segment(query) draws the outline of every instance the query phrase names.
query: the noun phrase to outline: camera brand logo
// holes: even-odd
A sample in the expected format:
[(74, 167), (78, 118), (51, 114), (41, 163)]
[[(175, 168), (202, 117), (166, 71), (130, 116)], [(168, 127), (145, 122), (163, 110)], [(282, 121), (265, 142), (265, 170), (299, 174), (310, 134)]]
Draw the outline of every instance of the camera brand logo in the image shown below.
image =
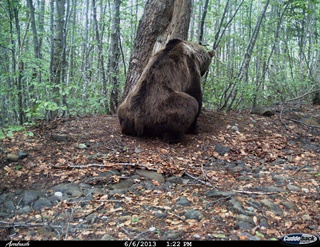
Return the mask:
[(311, 245), (316, 243), (319, 242), (319, 237), (314, 235), (301, 233), (295, 233), (291, 234), (288, 234), (283, 236), (279, 238), (280, 242), (287, 245)]

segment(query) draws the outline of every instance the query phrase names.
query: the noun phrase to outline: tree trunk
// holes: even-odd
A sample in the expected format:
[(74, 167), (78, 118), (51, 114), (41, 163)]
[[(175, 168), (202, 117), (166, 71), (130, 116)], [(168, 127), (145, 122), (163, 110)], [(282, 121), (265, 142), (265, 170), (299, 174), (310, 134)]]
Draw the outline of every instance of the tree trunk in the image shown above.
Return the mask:
[(143, 15), (139, 23), (137, 33), (134, 44), (134, 49), (130, 59), (129, 68), (122, 100), (123, 100), (130, 91), (132, 87), (138, 80), (146, 64), (151, 56), (165, 46), (168, 41), (173, 38), (180, 38), (186, 40), (188, 36), (188, 32), (191, 14), (191, 0), (148, 0), (145, 6)]
[(250, 40), (243, 58), (239, 71), (237, 79), (240, 81), (245, 77), (247, 77), (247, 74), (250, 61), (254, 46), (257, 39), (262, 22), (263, 19), (265, 15), (267, 8), (269, 4), (270, 0), (267, 0), (264, 7), (260, 17), (259, 18), (257, 22), (254, 30), (252, 36), (251, 34)]
[(205, 3), (202, 16), (200, 24), (200, 29), (199, 40), (198, 40), (200, 44), (201, 44), (203, 40), (204, 26), (206, 16), (209, 2), (209, 0), (206, 0)]
[[(58, 116), (58, 108), (61, 106), (60, 88), (62, 84), (62, 67), (65, 66), (63, 60), (64, 39), (65, 17), (65, 0), (56, 0), (55, 17), (53, 23), (53, 32), (54, 30), (53, 38), (52, 65), (51, 78), (53, 93), (53, 102), (56, 103), (49, 108), (49, 114), (48, 119), (52, 119)], [(53, 3), (52, 7), (55, 5)]]
[(120, 0), (114, 0), (113, 4), (113, 8), (112, 10), (113, 14), (111, 28), (111, 32), (110, 57), (109, 63), (110, 67), (109, 72), (109, 76), (111, 84), (110, 103), (110, 113), (112, 114), (116, 113), (116, 111), (118, 104), (118, 99), (119, 83), (118, 78), (119, 70), (118, 66), (120, 54), (119, 43), (120, 45)]
[[(99, 31), (99, 27), (97, 17), (97, 11), (96, 0), (92, 0), (94, 28), (95, 28), (95, 33), (98, 49), (98, 69), (101, 73), (102, 79), (102, 83), (103, 87), (102, 94), (104, 98), (107, 98), (107, 80), (105, 71), (104, 60), (103, 49), (102, 44), (103, 28), (101, 32)], [(105, 107), (107, 107), (107, 103), (105, 101)]]

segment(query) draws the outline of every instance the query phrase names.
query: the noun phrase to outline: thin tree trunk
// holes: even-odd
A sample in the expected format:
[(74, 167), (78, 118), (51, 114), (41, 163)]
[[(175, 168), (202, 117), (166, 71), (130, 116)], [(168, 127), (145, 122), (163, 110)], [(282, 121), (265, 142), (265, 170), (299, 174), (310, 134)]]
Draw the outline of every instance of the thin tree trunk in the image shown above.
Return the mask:
[(191, 0), (148, 0), (145, 6), (144, 12), (139, 24), (134, 44), (134, 49), (130, 59), (129, 68), (122, 100), (123, 100), (130, 91), (132, 87), (138, 80), (144, 68), (152, 54), (164, 47), (168, 40), (175, 38), (180, 38), (186, 40), (188, 36), (188, 32), (191, 14)]
[(269, 4), (270, 0), (267, 0), (265, 4), (262, 12), (257, 22), (254, 30), (252, 36), (251, 34), (250, 40), (245, 53), (240, 67), (239, 72), (237, 77), (238, 81), (240, 81), (245, 77), (247, 77), (248, 69), (251, 58), (251, 57), (255, 43), (257, 39), (262, 22)]
[(199, 44), (201, 44), (203, 40), (204, 26), (206, 16), (209, 2), (209, 0), (206, 0), (205, 3), (203, 10), (200, 26), (200, 28), (199, 41), (198, 39)]
[[(103, 50), (102, 43), (102, 38), (103, 32), (100, 33), (97, 18), (97, 11), (96, 0), (92, 0), (93, 14), (93, 19), (94, 23), (96, 40), (98, 45), (98, 64), (99, 70), (101, 74), (102, 78), (102, 83), (103, 87), (102, 94), (104, 98), (107, 98), (107, 80), (105, 71), (104, 60)], [(107, 104), (105, 101), (105, 106), (107, 109)]]
[(120, 54), (120, 50), (119, 46), (120, 42), (120, 0), (114, 0), (112, 8), (113, 18), (112, 16), (111, 32), (110, 57), (110, 71), (109, 69), (111, 86), (110, 101), (110, 113), (112, 114), (116, 113), (116, 110), (118, 105), (119, 83), (118, 78), (119, 70), (118, 66)]
[(63, 53), (64, 47), (64, 39), (65, 17), (65, 0), (56, 0), (55, 17), (53, 23), (53, 32), (54, 30), (53, 39), (53, 49), (52, 56), (53, 54), (52, 63), (52, 74), (51, 76), (52, 80), (52, 84), (53, 102), (55, 103), (49, 111), (49, 119), (52, 119), (58, 116), (58, 110), (61, 104), (60, 88), (63, 82), (62, 71), (64, 64), (64, 57)]

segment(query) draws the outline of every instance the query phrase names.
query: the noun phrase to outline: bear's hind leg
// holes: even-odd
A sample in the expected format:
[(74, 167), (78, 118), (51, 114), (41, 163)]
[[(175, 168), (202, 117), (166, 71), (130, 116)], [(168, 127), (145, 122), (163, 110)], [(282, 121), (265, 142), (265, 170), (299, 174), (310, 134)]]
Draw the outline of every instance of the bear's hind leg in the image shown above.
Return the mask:
[(192, 124), (196, 122), (196, 118), (198, 114), (198, 103), (195, 98), (185, 93), (174, 92), (168, 98), (165, 105), (162, 107), (161, 114), (165, 116), (166, 121), (162, 129), (162, 138), (166, 141), (171, 143), (178, 142), (183, 138), (185, 133), (191, 128), (193, 128)]

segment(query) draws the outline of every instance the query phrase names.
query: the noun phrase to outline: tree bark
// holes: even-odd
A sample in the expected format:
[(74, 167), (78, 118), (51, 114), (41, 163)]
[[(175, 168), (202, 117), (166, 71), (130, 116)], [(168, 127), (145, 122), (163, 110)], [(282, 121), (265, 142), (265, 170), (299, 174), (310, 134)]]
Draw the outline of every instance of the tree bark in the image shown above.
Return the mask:
[(143, 15), (140, 21), (134, 43), (134, 49), (130, 59), (129, 67), (122, 99), (123, 101), (124, 99), (138, 80), (146, 64), (151, 56), (165, 46), (168, 41), (173, 38), (180, 38), (186, 40), (188, 36), (188, 32), (191, 14), (191, 0), (148, 0), (145, 6)]
[(118, 99), (119, 83), (118, 78), (119, 70), (118, 66), (120, 54), (120, 50), (119, 46), (120, 42), (120, 0), (114, 0), (113, 7), (112, 11), (113, 13), (111, 28), (111, 32), (110, 57), (110, 70), (109, 70), (111, 86), (110, 101), (110, 113), (112, 114), (116, 113), (116, 111), (118, 104)]
[(252, 36), (251, 34), (250, 40), (243, 58), (239, 71), (237, 79), (240, 81), (245, 77), (247, 77), (247, 74), (250, 61), (254, 46), (257, 39), (262, 22), (263, 19), (265, 15), (267, 8), (269, 4), (270, 0), (267, 0), (264, 6), (262, 13), (257, 22), (254, 30)]
[[(63, 55), (64, 43), (65, 13), (65, 0), (56, 0), (55, 17), (53, 20), (53, 32), (54, 30), (53, 39), (52, 64), (51, 79), (52, 84), (53, 102), (57, 105), (53, 106), (49, 110), (49, 114), (47, 118), (52, 119), (58, 116), (58, 108), (61, 106), (60, 88), (62, 84), (62, 67), (65, 66), (64, 61)], [(54, 4), (53, 5), (50, 7), (54, 7)]]

